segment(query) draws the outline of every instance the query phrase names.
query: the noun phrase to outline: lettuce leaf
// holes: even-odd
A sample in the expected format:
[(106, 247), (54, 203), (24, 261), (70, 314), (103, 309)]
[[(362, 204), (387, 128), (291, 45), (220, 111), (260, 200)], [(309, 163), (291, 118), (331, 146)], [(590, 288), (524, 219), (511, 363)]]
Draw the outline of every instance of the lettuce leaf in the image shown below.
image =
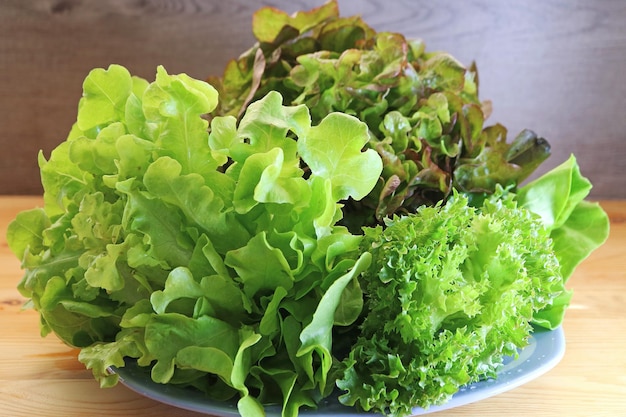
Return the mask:
[(282, 403), (284, 415), (295, 416), (302, 405), (314, 406), (334, 385), (327, 383), (335, 358), (332, 336), (335, 324), (346, 326), (357, 320), (363, 300), (357, 278), (368, 265), (369, 256), (358, 251), (361, 238), (336, 223), (342, 216), (340, 199), (365, 197), (381, 174), (382, 163), (375, 151), (362, 149), (369, 139), (366, 125), (349, 115), (332, 113), (313, 126), (307, 106), (283, 106), (280, 94), (273, 91), (250, 106), (239, 122), (228, 116), (207, 121), (205, 116), (218, 105), (217, 91), (210, 85), (182, 74), (170, 75), (160, 66), (152, 83), (132, 76), (125, 68), (114, 64), (107, 69), (94, 69), (86, 78), (76, 123), (65, 141), (52, 151), (50, 158), (40, 157), (45, 206), (21, 213), (8, 227), (7, 236), (11, 250), (21, 259), (25, 274), (18, 288), (40, 314), (42, 334), (55, 333), (64, 343), (81, 348), (79, 358), (105, 387), (118, 382), (107, 368), (124, 366), (130, 358), (150, 370), (153, 381), (193, 387), (220, 401), (238, 396), (238, 409), (243, 416), (263, 416), (263, 404)]
[(425, 407), (446, 402), (461, 386), (486, 377), (494, 377), (505, 356), (517, 356), (517, 349), (527, 345), (534, 313), (549, 305), (563, 290), (563, 281), (548, 231), (536, 215), (518, 206), (512, 195), (487, 200), (479, 209), (469, 206), (467, 198), (457, 194), (447, 204), (420, 208), (416, 214), (390, 219), (385, 226), (367, 230), (363, 248), (372, 252), (372, 265), (361, 278), (365, 298), (364, 319), (356, 342), (343, 362), (343, 372), (336, 383), (343, 392), (339, 399), (342, 403), (390, 415), (410, 415), (413, 406)]
[(291, 15), (271, 7), (261, 8), (254, 14), (252, 28), (257, 42), (226, 66), (222, 77), (213, 79), (222, 99), (212, 114), (241, 118), (247, 108), (271, 91), (279, 91), (288, 104), (309, 106), (313, 122), (318, 123), (330, 113), (337, 111), (355, 116), (367, 124), (370, 136), (367, 146), (382, 158), (384, 169), (375, 186), (363, 198), (345, 197), (343, 223), (356, 233), (363, 226), (383, 225), (383, 219), (394, 214), (412, 213), (421, 205), (433, 205), (448, 198), (454, 189), (469, 193), (494, 193), (497, 186), (519, 185), (550, 155), (549, 143), (526, 129), (508, 143), (506, 128), (499, 124), (486, 126), (491, 104), (480, 101), (478, 94), (478, 76), (475, 64), (467, 68), (447, 52), (427, 52), (423, 41), (408, 39), (400, 33), (375, 31), (358, 16), (340, 17), (337, 1), (329, 1), (321, 7)]
[[(598, 203), (585, 200), (592, 187), (591, 182), (582, 175), (575, 157), (572, 154), (568, 160), (535, 180), (521, 187), (516, 193), (520, 205), (540, 216), (544, 225), (549, 231), (554, 244), (554, 250), (561, 266), (561, 273), (565, 281), (571, 276), (578, 265), (607, 240), (609, 234), (610, 224), (608, 216)], [(535, 315), (535, 323), (544, 327), (552, 329), (561, 324), (573, 293), (569, 291), (562, 294), (553, 304)]]
[(7, 229), (7, 241), (26, 272), (17, 287), (41, 317), (41, 334), (54, 333), (67, 344), (81, 348), (80, 359), (104, 387), (116, 385), (117, 377), (108, 370), (135, 359), (158, 383), (175, 384), (202, 391), (215, 400), (235, 402), (242, 417), (264, 416), (264, 404), (281, 404), (283, 416), (296, 417), (301, 406), (314, 407), (337, 386), (344, 404), (393, 415), (407, 415), (416, 404), (423, 407), (444, 402), (463, 384), (494, 375), (505, 356), (515, 354), (525, 343), (532, 326), (559, 327), (572, 294), (564, 285), (577, 266), (608, 237), (609, 221), (599, 204), (585, 201), (591, 187), (573, 158), (526, 186), (518, 186), (551, 153), (548, 142), (526, 129), (509, 142), (504, 125), (485, 126), (491, 104), (479, 101), (477, 71), (443, 52), (426, 52), (424, 43), (396, 33), (375, 31), (359, 17), (339, 17), (336, 0), (317, 8), (291, 15), (266, 7), (255, 13), (252, 30), (259, 42), (227, 66), (223, 76), (209, 83), (158, 67), (153, 83), (134, 76), (118, 64), (92, 70), (84, 81), (76, 122), (67, 136), (48, 156), (38, 155), (45, 206), (20, 213)]

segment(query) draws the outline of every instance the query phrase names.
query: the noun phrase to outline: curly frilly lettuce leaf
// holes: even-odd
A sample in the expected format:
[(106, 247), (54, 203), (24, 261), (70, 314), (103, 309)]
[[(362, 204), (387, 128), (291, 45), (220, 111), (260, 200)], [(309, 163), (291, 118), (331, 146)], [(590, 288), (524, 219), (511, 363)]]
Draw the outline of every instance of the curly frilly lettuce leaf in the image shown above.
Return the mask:
[(22, 213), (8, 227), (7, 236), (11, 250), (21, 259), (25, 273), (18, 289), (41, 315), (42, 334), (53, 332), (67, 344), (81, 348), (80, 358), (105, 387), (118, 381), (107, 368), (123, 366), (130, 357), (150, 369), (154, 381), (194, 387), (221, 401), (238, 396), (238, 409), (243, 416), (262, 416), (264, 403), (281, 403), (285, 416), (295, 416), (302, 405), (314, 406), (333, 386), (327, 383), (333, 361), (332, 336), (334, 325), (348, 326), (358, 318), (362, 304), (360, 285), (354, 283), (370, 258), (358, 252), (360, 238), (336, 223), (341, 217), (340, 198), (365, 196), (377, 181), (383, 166), (375, 152), (362, 150), (369, 137), (365, 125), (350, 115), (331, 115), (312, 126), (307, 106), (283, 106), (280, 94), (272, 93), (252, 104), (239, 123), (232, 117), (213, 118), (210, 125), (204, 116), (218, 105), (216, 90), (210, 85), (182, 74), (170, 75), (160, 66), (154, 83), (132, 77), (125, 68), (116, 65), (92, 71), (86, 78), (77, 120), (66, 141), (53, 150), (49, 158), (40, 157), (45, 206)]
[(489, 200), (479, 209), (469, 206), (466, 198), (457, 194), (447, 204), (420, 208), (416, 214), (393, 218), (384, 230), (380, 227), (367, 230), (363, 245), (372, 255), (372, 265), (362, 278), (365, 301), (364, 319), (358, 339), (343, 362), (344, 370), (337, 383), (343, 394), (339, 397), (342, 403), (390, 415), (410, 415), (413, 406), (427, 407), (447, 401), (461, 386), (486, 377), (494, 377), (505, 356), (517, 354), (517, 349), (526, 345), (534, 313), (551, 304), (564, 289), (558, 261), (553, 252), (549, 233), (535, 214), (517, 206), (512, 196)]

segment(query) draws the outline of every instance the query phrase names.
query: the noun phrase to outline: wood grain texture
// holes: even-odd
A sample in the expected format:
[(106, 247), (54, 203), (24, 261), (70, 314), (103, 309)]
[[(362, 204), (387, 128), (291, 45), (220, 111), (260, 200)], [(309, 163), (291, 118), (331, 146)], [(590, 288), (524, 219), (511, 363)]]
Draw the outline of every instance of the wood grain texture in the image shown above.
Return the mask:
[[(577, 270), (568, 283), (568, 287), (574, 290), (574, 296), (563, 325), (566, 339), (566, 352), (561, 362), (546, 374), (516, 389), (482, 401), (435, 414), (442, 417), (527, 417), (615, 417), (624, 415), (626, 408), (626, 357), (623, 353), (626, 345), (626, 317), (622, 311), (626, 300), (626, 200), (601, 202), (611, 219), (611, 232), (607, 243), (591, 255)], [(192, 417), (200, 414), (180, 410), (145, 398), (120, 385), (110, 389), (100, 389), (98, 384), (77, 360), (77, 351), (66, 346), (53, 336), (39, 338), (39, 315), (34, 311), (20, 309), (25, 299), (15, 290), (21, 276), (19, 261), (10, 253), (5, 239), (6, 227), (18, 212), (42, 204), (39, 197), (1, 196), (0, 201), (0, 330), (0, 414), (4, 417), (102, 417), (109, 416), (164, 417), (169, 416)]]
[[(339, 0), (341, 15), (361, 14), (375, 29), (400, 32), (409, 37), (424, 39), (429, 50), (446, 50), (466, 64), (477, 61), (481, 83), (481, 98), (493, 100), (494, 111), (489, 123), (499, 122), (508, 127), (511, 137), (527, 126), (547, 138), (553, 146), (553, 155), (537, 173), (544, 172), (562, 162), (572, 153), (576, 155), (585, 175), (593, 181), (593, 198), (626, 198), (626, 190), (621, 180), (626, 158), (626, 85), (623, 74), (626, 68), (626, 2), (611, 0), (531, 0), (523, 2), (502, 2), (497, 0), (441, 1), (413, 0)], [(82, 81), (90, 69), (116, 63), (124, 65), (134, 74), (153, 80), (156, 66), (162, 64), (172, 73), (185, 72), (198, 79), (221, 74), (226, 62), (252, 45), (251, 16), (261, 5), (271, 5), (292, 12), (322, 4), (322, 0), (225, 1), (213, 0), (3, 0), (0, 6), (0, 194), (31, 194), (40, 192), (36, 159), (40, 148), (46, 154), (65, 138), (75, 117)]]

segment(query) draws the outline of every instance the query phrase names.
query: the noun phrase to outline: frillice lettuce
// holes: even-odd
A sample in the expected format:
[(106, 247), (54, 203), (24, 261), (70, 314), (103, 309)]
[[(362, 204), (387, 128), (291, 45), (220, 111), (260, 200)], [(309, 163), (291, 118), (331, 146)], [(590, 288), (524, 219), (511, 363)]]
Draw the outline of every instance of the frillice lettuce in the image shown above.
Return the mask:
[(592, 185), (581, 173), (573, 155), (568, 161), (521, 188), (505, 190), (500, 187), (477, 207), (470, 204), (467, 196), (457, 192), (447, 203), (420, 207), (416, 213), (387, 220), (385, 227), (366, 228), (363, 250), (372, 253), (373, 260), (360, 281), (365, 294), (364, 319), (348, 357), (342, 361), (343, 372), (336, 383), (343, 393), (339, 398), (342, 403), (394, 416), (410, 415), (413, 408), (445, 403), (461, 386), (486, 377), (494, 377), (505, 356), (517, 356), (517, 349), (524, 347), (534, 325), (552, 329), (561, 325), (572, 295), (565, 285), (577, 265), (607, 240), (610, 219), (598, 204), (584, 201)]
[(195, 387), (218, 401), (236, 397), (242, 416), (263, 416), (263, 403), (281, 403), (286, 416), (294, 416), (302, 405), (313, 405), (333, 389), (335, 380), (328, 377), (333, 362), (332, 333), (335, 322), (346, 327), (358, 319), (362, 300), (357, 278), (369, 264), (370, 254), (358, 252), (361, 238), (336, 225), (342, 214), (338, 201), (349, 198), (360, 199), (372, 189), (383, 167), (374, 150), (361, 151), (368, 139), (366, 126), (351, 115), (331, 114), (312, 127), (306, 106), (285, 107), (276, 91), (251, 104), (239, 123), (233, 117), (213, 118), (211, 128), (203, 117), (217, 106), (217, 92), (208, 84), (183, 75), (169, 75), (161, 66), (153, 83), (131, 76), (125, 68), (113, 64), (107, 70), (95, 69), (87, 76), (76, 122), (68, 138), (53, 151), (49, 159), (40, 156), (45, 207), (20, 213), (7, 229), (11, 250), (21, 259), (25, 274), (18, 288), (40, 314), (42, 334), (53, 332), (67, 344), (82, 348), (79, 358), (106, 387), (115, 384), (118, 378), (107, 371), (110, 366), (122, 367), (130, 357), (150, 370), (153, 381)]
[(339, 398), (343, 403), (394, 416), (410, 415), (414, 406), (428, 407), (446, 402), (461, 386), (486, 377), (494, 377), (505, 356), (516, 356), (518, 348), (525, 346), (531, 330), (534, 313), (549, 305), (564, 289), (558, 260), (553, 251), (548, 231), (534, 213), (518, 207), (512, 194), (488, 200), (479, 209), (469, 206), (466, 196), (456, 195), (444, 205), (420, 208), (416, 214), (390, 219), (384, 229), (380, 226), (366, 231), (363, 249), (372, 253), (372, 265), (364, 274), (361, 282), (365, 295), (364, 320), (357, 340), (343, 364), (345, 369), (337, 384), (345, 393)]

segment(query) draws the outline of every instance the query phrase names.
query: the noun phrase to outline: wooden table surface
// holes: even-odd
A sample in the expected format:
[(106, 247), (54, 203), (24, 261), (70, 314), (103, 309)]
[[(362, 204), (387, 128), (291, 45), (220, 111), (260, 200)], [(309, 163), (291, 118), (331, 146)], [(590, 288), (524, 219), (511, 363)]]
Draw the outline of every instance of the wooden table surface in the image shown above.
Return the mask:
[[(577, 270), (568, 284), (576, 292), (563, 324), (566, 340), (566, 353), (561, 362), (546, 374), (516, 389), (476, 403), (433, 414), (437, 416), (531, 416), (536, 417), (553, 416), (618, 417), (626, 414), (626, 201), (607, 201), (601, 203), (611, 218), (611, 232), (608, 242), (589, 257)], [(38, 317), (36, 311), (20, 309), (25, 299), (15, 290), (21, 274), (19, 262), (9, 251), (5, 237), (7, 225), (19, 211), (41, 205), (40, 197), (0, 197), (0, 330), (0, 415), (6, 417), (148, 416), (154, 417), (169, 416), (191, 417), (199, 414), (174, 408), (143, 397), (120, 385), (110, 389), (102, 389), (77, 359), (77, 351), (65, 346), (53, 336), (40, 339)]]

